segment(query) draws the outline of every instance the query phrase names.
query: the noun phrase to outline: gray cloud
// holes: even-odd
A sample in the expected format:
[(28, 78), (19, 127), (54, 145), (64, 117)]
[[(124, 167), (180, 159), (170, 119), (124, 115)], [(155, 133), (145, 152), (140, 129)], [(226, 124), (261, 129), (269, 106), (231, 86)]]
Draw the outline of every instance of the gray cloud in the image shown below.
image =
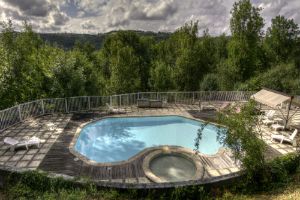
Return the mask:
[(52, 9), (53, 9), (53, 5), (51, 5), (48, 1), (44, 0), (2, 0), (9, 4), (16, 7), (23, 13), (26, 15), (33, 16), (43, 17), (47, 16)]
[[(22, 20), (26, 20), (34, 25), (34, 30), (52, 32), (60, 31), (75, 32), (81, 33), (86, 32), (90, 33), (107, 32), (112, 30), (125, 29), (132, 29), (156, 31), (173, 31), (190, 21), (199, 21), (199, 32), (201, 33), (204, 29), (208, 28), (213, 35), (218, 35), (224, 32), (230, 34), (229, 26), (230, 18), (230, 11), (235, 0), (188, 0), (184, 1), (180, 0), (0, 0), (0, 20), (12, 19), (17, 24), (21, 24)], [(294, 19), (296, 23), (300, 23), (300, 0), (250, 0), (253, 4), (263, 8), (261, 13), (265, 20), (266, 27), (270, 26), (271, 19), (278, 15), (283, 15), (289, 18)]]
[(69, 4), (73, 4), (77, 9), (80, 16), (93, 16), (99, 14), (99, 11), (105, 6), (106, 6), (109, 0), (93, 0), (95, 1), (87, 0), (67, 0), (68, 5)]
[(90, 21), (83, 22), (81, 25), (82, 28), (87, 30), (91, 30), (96, 29), (96, 26), (89, 20)]
[(54, 12), (52, 16), (54, 21), (54, 25), (60, 26), (65, 24), (69, 19), (69, 18), (65, 13), (59, 12)]
[(176, 12), (177, 8), (174, 4), (174, 0), (167, 0), (163, 1), (159, 1), (153, 4), (154, 3), (143, 4), (143, 2), (138, 3), (132, 6), (130, 9), (128, 14), (130, 19), (137, 20), (163, 20), (167, 19), (168, 16), (171, 16)]

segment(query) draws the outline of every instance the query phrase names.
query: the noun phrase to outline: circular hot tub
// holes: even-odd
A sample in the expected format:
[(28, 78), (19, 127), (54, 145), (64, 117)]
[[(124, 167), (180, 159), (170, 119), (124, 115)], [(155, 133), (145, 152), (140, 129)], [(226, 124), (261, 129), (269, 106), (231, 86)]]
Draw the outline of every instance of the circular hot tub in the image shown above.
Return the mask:
[(197, 156), (193, 152), (183, 148), (166, 148), (154, 151), (145, 157), (143, 164), (143, 168), (146, 175), (149, 179), (155, 182), (177, 182), (193, 180), (198, 180), (202, 177), (203, 173), (203, 167), (200, 162)]

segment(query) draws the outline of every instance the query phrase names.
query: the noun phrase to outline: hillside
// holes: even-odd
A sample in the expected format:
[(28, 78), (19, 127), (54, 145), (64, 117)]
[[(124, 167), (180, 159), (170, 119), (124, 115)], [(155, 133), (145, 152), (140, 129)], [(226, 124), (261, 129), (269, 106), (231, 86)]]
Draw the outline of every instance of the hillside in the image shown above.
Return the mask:
[[(39, 33), (40, 37), (45, 41), (51, 44), (55, 44), (60, 47), (64, 49), (70, 49), (75, 45), (76, 41), (83, 43), (87, 42), (95, 45), (96, 49), (100, 49), (106, 36), (107, 36), (116, 32), (117, 31), (112, 31), (114, 32), (103, 33), (93, 35), (91, 34), (85, 34), (65, 33)], [(170, 33), (159, 32), (157, 33), (153, 32), (135, 31), (139, 36), (151, 36), (155, 38), (155, 40), (159, 41), (165, 39), (169, 37)]]

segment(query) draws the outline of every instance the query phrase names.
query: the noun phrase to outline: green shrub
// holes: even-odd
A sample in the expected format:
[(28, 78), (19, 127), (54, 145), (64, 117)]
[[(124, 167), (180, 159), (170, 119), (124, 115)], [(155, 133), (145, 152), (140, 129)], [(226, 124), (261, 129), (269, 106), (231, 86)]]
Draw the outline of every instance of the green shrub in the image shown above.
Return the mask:
[(48, 178), (45, 173), (33, 171), (22, 173), (13, 173), (7, 178), (8, 182), (5, 186), (4, 190), (5, 199), (34, 199), (57, 200), (61, 199), (65, 200), (90, 199), (154, 199), (156, 200), (161, 199), (213, 199), (238, 199), (234, 196), (242, 194), (254, 194), (258, 192), (275, 191), (284, 188), (294, 182), (300, 181), (300, 155), (293, 153), (275, 159), (269, 162), (263, 167), (251, 171), (251, 176), (248, 176), (246, 170), (244, 175), (230, 184), (226, 184), (215, 186), (190, 186), (165, 189), (150, 189), (146, 190), (126, 189), (116, 189), (100, 188), (91, 183), (78, 184), (71, 181), (67, 181), (61, 178)]

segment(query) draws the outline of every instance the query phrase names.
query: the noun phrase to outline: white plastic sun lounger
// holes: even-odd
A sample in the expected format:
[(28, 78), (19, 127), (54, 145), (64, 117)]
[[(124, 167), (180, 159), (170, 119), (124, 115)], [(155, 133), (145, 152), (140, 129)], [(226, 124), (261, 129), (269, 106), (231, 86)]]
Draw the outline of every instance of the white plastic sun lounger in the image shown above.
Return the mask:
[(284, 126), (280, 124), (273, 124), (272, 123), (271, 128), (275, 130), (276, 131), (285, 129), (284, 128)]
[(296, 128), (293, 133), (288, 137), (285, 136), (281, 134), (282, 135), (276, 134), (272, 134), (271, 136), (272, 140), (277, 140), (281, 142), (279, 143), (283, 143), (284, 141), (289, 143), (293, 144), (294, 147), (296, 145), (296, 141), (295, 138), (298, 132), (298, 131)]
[(270, 110), (266, 113), (265, 118), (270, 119), (272, 119), (275, 113), (275, 110)]
[(265, 120), (272, 120), (274, 116), (275, 112), (275, 110), (268, 110), (270, 111), (266, 112), (266, 114), (262, 116), (261, 115), (261, 119), (264, 121)]
[(115, 108), (110, 105), (107, 103), (106, 104), (106, 105), (108, 109), (107, 108), (108, 113), (123, 113), (126, 111), (124, 109), (120, 108)]
[(266, 119), (262, 120), (263, 124), (268, 125), (270, 125), (274, 123), (274, 120), (270, 119)]
[(4, 143), (10, 145), (10, 150), (13, 151), (17, 148), (20, 147), (26, 147), (27, 151), (29, 147), (34, 145), (38, 147), (38, 148), (40, 147), (40, 143), (44, 141), (34, 136), (32, 137), (28, 139), (23, 140), (19, 140), (9, 137), (5, 137), (4, 139)]

